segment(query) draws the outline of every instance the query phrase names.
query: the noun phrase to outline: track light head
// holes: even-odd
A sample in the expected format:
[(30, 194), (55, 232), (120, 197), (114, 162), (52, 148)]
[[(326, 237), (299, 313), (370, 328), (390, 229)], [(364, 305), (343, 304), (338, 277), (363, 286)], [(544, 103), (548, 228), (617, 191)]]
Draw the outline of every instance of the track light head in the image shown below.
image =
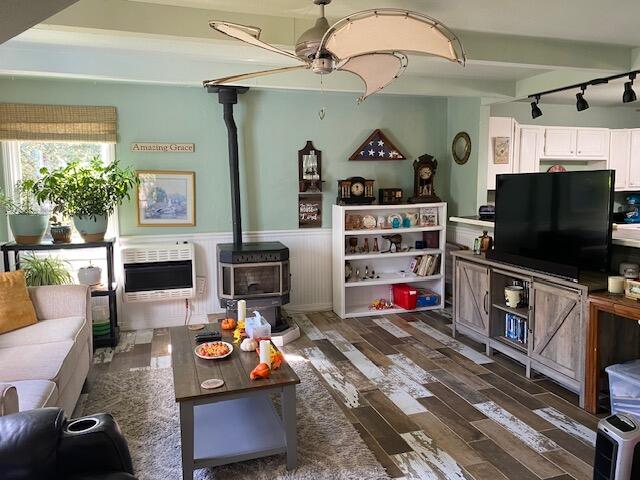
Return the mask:
[(531, 102), (531, 114), (533, 119), (535, 119), (543, 115), (543, 113), (539, 107), (538, 104), (540, 97), (536, 95), (535, 100), (536, 101)]
[(636, 76), (634, 73), (629, 76), (629, 82), (626, 82), (624, 86), (624, 91), (622, 99), (623, 103), (630, 103), (636, 101), (637, 97), (635, 92), (632, 87), (634, 81)]
[(586, 99), (584, 99), (584, 93), (586, 89), (586, 85), (582, 85), (581, 88), (581, 92), (576, 94), (576, 107), (578, 111), (583, 111), (589, 108), (589, 105)]

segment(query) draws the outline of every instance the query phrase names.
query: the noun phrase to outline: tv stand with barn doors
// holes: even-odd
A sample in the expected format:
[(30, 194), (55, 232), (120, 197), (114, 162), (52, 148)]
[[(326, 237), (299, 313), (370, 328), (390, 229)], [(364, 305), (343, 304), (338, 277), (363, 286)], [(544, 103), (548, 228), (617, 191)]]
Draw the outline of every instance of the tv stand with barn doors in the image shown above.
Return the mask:
[[(543, 273), (489, 260), (483, 255), (476, 255), (468, 251), (453, 252), (453, 335), (463, 334), (485, 345), (487, 356), (497, 351), (525, 365), (527, 378), (534, 370), (550, 378), (580, 396), (580, 406), (584, 408), (584, 390), (586, 326), (589, 291), (603, 288), (606, 283), (606, 276), (580, 280), (576, 283)], [(506, 305), (504, 287), (511, 285), (523, 286), (523, 301), (515, 309)]]

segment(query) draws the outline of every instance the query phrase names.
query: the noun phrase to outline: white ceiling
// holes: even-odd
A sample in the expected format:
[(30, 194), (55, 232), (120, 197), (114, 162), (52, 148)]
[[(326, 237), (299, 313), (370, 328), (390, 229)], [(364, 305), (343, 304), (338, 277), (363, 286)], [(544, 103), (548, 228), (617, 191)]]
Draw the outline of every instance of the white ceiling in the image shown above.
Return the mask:
[[(394, 7), (418, 11), (434, 17), (454, 29), (505, 34), (573, 40), (634, 46), (640, 46), (640, 30), (637, 25), (640, 14), (640, 0), (618, 0), (611, 2), (600, 0), (454, 0), (379, 0), (372, 5), (371, 0), (334, 0), (327, 8), (327, 16), (333, 18), (346, 16), (354, 12), (379, 7)], [(132, 1), (246, 13), (291, 17), (317, 17), (318, 8), (309, 0), (129, 0)]]

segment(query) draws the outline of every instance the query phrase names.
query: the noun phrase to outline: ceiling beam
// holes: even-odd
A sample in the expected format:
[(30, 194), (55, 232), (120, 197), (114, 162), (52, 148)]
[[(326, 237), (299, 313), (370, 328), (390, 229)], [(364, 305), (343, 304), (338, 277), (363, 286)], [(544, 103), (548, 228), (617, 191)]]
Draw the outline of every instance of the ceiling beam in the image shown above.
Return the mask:
[(60, 11), (77, 2), (79, 0), (2, 0), (0, 3), (0, 44), (1, 44), (50, 17)]

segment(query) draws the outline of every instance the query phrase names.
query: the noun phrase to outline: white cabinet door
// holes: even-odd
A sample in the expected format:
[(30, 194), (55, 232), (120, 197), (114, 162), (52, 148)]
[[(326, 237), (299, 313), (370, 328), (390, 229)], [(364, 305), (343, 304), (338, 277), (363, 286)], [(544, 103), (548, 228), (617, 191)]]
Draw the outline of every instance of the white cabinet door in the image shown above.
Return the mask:
[(640, 187), (640, 129), (633, 129), (631, 132), (631, 142), (629, 164), (629, 168), (628, 187)]
[(631, 130), (611, 130), (610, 137), (610, 148), (608, 168), (615, 171), (615, 190), (623, 190), (628, 187), (629, 173), (629, 164), (631, 149)]
[(544, 157), (551, 158), (571, 158), (575, 157), (576, 143), (576, 128), (547, 127), (545, 130)]
[(533, 127), (520, 127), (520, 137), (519, 160), (517, 167), (517, 173), (535, 173), (539, 171), (540, 144), (543, 131), (541, 128)]
[[(507, 117), (491, 117), (489, 123), (489, 136), (488, 155), (487, 178), (487, 190), (495, 190), (496, 186), (496, 175), (500, 174), (515, 173), (514, 162), (514, 153), (516, 145), (514, 145), (514, 134), (517, 124), (513, 118)], [(504, 139), (508, 139), (506, 146), (508, 152), (506, 156), (507, 163), (496, 163), (496, 142), (500, 142), (500, 148), (505, 148), (505, 144)]]
[(594, 128), (584, 129), (578, 128), (577, 133), (577, 141), (576, 156), (583, 158), (607, 158), (609, 149), (609, 129), (604, 129)]

